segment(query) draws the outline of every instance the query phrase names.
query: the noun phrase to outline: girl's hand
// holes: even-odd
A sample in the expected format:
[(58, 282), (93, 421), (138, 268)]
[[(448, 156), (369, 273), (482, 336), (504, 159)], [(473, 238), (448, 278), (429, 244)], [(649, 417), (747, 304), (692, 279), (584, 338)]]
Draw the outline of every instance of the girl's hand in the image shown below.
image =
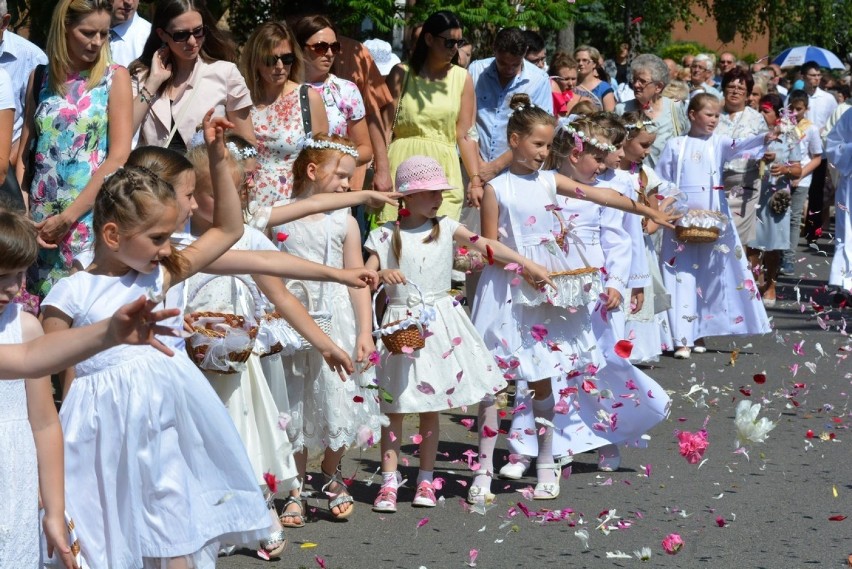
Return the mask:
[(374, 291), (377, 287), (380, 281), (378, 274), (372, 270), (364, 268), (354, 268), (350, 269), (339, 269), (336, 271), (338, 276), (336, 280), (339, 284), (358, 289), (368, 287)]
[(326, 362), (333, 371), (337, 372), (342, 381), (346, 381), (349, 375), (354, 372), (354, 365), (351, 359), (341, 348), (336, 345), (332, 345), (330, 349), (321, 352), (322, 356)]
[(398, 200), (403, 197), (403, 195), (389, 190), (385, 191), (371, 190), (365, 190), (356, 193), (363, 198), (362, 204), (368, 208), (377, 209), (389, 205), (398, 206)]
[(537, 289), (541, 289), (544, 285), (548, 285), (553, 289), (557, 288), (551, 279), (548, 271), (545, 267), (537, 263), (528, 260), (524, 265), (524, 269), (523, 276), (531, 285)]
[(176, 316), (181, 313), (179, 309), (168, 309), (153, 311), (155, 304), (147, 300), (143, 295), (136, 300), (123, 306), (114, 315), (109, 322), (108, 338), (116, 344), (131, 344), (140, 345), (149, 344), (158, 350), (169, 356), (174, 356), (173, 351), (159, 341), (154, 335), (161, 335), (178, 337), (179, 333), (171, 327), (155, 324), (160, 321)]
[(163, 84), (171, 78), (172, 72), (172, 66), (170, 60), (170, 48), (166, 45), (156, 51), (152, 60), (148, 75), (144, 84), (146, 88), (153, 94), (157, 92)]
[(58, 555), (62, 563), (62, 566), (68, 569), (79, 569), (75, 561), (68, 543), (68, 531), (65, 522), (64, 515), (45, 515), (43, 519), (42, 523), (47, 544), (48, 555), (53, 559), (54, 553)]
[(403, 273), (397, 269), (385, 269), (378, 272), (378, 276), (384, 284), (391, 285), (403, 285), (408, 283)]
[(631, 314), (635, 314), (639, 312), (642, 308), (644, 304), (644, 288), (633, 288), (631, 294)]
[(674, 225), (670, 221), (675, 221), (683, 216), (680, 215), (674, 215), (666, 213), (666, 211), (675, 201), (675, 197), (667, 197), (653, 206), (648, 207), (653, 211), (647, 215), (648, 219), (659, 225), (672, 229), (674, 229)]
[(214, 108), (210, 108), (205, 115), (202, 122), (205, 141), (208, 147), (208, 151), (216, 151), (218, 157), (224, 157), (226, 153), (224, 142), (224, 134), (226, 130), (233, 129), (235, 125), (224, 117), (213, 117)]
[(611, 287), (607, 287), (604, 294), (605, 294), (607, 298), (605, 306), (608, 311), (612, 311), (619, 308), (623, 300), (621, 293), (617, 290)]
[(369, 356), (377, 350), (371, 333), (360, 333), (356, 340), (356, 361), (360, 364), (364, 364), (369, 362)]
[(34, 224), (38, 231), (37, 240), (39, 246), (48, 249), (53, 249), (57, 248), (59, 242), (61, 242), (71, 229), (72, 221), (62, 214), (57, 214)]

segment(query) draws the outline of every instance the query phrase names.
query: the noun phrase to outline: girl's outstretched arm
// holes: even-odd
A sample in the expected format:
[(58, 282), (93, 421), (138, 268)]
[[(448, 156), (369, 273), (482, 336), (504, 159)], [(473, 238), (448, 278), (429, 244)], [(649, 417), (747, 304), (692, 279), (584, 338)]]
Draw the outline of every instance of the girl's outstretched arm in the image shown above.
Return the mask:
[(610, 207), (634, 214), (646, 216), (660, 225), (671, 228), (675, 226), (670, 222), (679, 218), (680, 216), (665, 215), (664, 211), (649, 207), (639, 203), (609, 188), (599, 188), (580, 183), (559, 173), (554, 173), (558, 194), (564, 196), (586, 200), (605, 207)]
[(267, 226), (274, 227), (314, 214), (363, 205), (376, 209), (388, 205), (398, 206), (398, 200), (403, 195), (396, 193), (384, 193), (371, 190), (364, 190), (341, 193), (325, 193), (315, 194), (303, 199), (296, 200), (288, 204), (272, 208)]
[[(0, 345), (0, 379), (32, 378), (45, 376), (69, 367), (99, 352), (122, 343), (133, 344), (149, 344), (171, 357), (174, 353), (158, 340), (155, 335), (177, 336), (180, 332), (168, 326), (159, 325), (155, 323), (180, 314), (178, 309), (151, 311), (152, 305), (143, 296), (135, 301), (120, 308), (113, 317), (91, 325), (74, 329), (63, 329), (59, 325), (54, 332), (19, 345)], [(65, 328), (70, 327), (70, 319), (55, 308), (47, 306), (45, 310), (45, 328), (48, 318), (52, 317), (61, 322), (67, 322)]]
[(302, 304), (293, 294), (289, 292), (280, 278), (262, 275), (251, 275), (255, 282), (263, 293), (274, 305), (277, 312), (316, 349), (320, 352), (328, 365), (346, 382), (347, 375), (354, 372), (354, 366), (350, 357), (327, 336), (319, 327)]
[(178, 274), (169, 274), (169, 286), (186, 279), (204, 268), (231, 248), (239, 239), (244, 231), (242, 211), (239, 194), (233, 182), (229, 153), (224, 144), (224, 131), (234, 126), (223, 117), (212, 118), (213, 108), (205, 116), (203, 121), (204, 137), (207, 145), (214, 202), (213, 221), (211, 227), (193, 243), (180, 252), (186, 263), (185, 269)]
[(306, 260), (285, 252), (269, 251), (228, 251), (205, 268), (206, 273), (225, 275), (260, 274), (288, 279), (336, 282), (351, 287), (360, 288), (377, 285), (378, 279), (375, 272), (364, 268), (352, 269), (340, 269)]
[(465, 227), (460, 225), (456, 230), (454, 234), (455, 241), (477, 251), (487, 258), (489, 263), (496, 262), (506, 265), (513, 263), (523, 269), (524, 276), (538, 287), (545, 283), (554, 286), (545, 267), (523, 256), (509, 247), (495, 239), (490, 239), (473, 233)]

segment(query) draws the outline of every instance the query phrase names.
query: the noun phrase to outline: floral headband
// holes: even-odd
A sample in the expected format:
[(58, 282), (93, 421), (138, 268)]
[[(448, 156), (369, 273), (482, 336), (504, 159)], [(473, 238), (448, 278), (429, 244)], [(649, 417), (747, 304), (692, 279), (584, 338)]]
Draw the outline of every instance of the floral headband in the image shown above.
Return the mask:
[(348, 155), (357, 160), (359, 156), (358, 151), (350, 146), (335, 142), (323, 140), (317, 140), (313, 138), (306, 138), (303, 143), (303, 148), (308, 148), (326, 150), (335, 150)]
[(636, 122), (631, 124), (625, 124), (625, 127), (628, 131), (633, 130), (640, 130), (656, 126), (655, 122), (651, 120), (646, 120), (641, 118), (636, 120)]
[(531, 109), (540, 108), (532, 102), (528, 105), (522, 104), (518, 104), (515, 109), (511, 110), (508, 115), (510, 117), (517, 112), (522, 112), (527, 109)]
[(581, 153), (584, 148), (584, 143), (608, 153), (610, 152), (614, 152), (618, 149), (613, 145), (609, 143), (599, 141), (597, 138), (590, 138), (584, 131), (575, 129), (571, 124), (562, 124), (560, 127), (573, 136), (575, 145)]
[(235, 158), (241, 161), (251, 158), (254, 158), (258, 156), (258, 153), (255, 147), (251, 146), (241, 149), (233, 142), (227, 142), (226, 147), (232, 155)]

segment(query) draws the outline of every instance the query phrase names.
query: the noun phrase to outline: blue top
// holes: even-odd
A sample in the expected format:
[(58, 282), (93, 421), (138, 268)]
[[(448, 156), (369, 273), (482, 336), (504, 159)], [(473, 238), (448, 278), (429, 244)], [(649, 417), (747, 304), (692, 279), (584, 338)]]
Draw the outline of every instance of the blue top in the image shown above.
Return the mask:
[(550, 80), (547, 73), (525, 60), (520, 74), (504, 87), (500, 83), (493, 57), (472, 62), (468, 68), (474, 83), (477, 109), (476, 126), (478, 132), (480, 153), (484, 161), (492, 161), (509, 149), (506, 131), (510, 110), (509, 105), (512, 95), (519, 93), (527, 93), (534, 104), (553, 114)]

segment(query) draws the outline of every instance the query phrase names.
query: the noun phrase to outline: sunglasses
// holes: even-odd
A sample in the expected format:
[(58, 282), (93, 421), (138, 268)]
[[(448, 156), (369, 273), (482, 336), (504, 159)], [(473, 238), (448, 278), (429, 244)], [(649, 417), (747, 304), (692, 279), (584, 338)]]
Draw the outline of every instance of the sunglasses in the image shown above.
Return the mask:
[(272, 54), (265, 56), (262, 60), (265, 65), (269, 67), (274, 67), (279, 60), (284, 66), (289, 66), (295, 63), (296, 57), (292, 51), (288, 53), (280, 54), (278, 55)]
[(443, 40), (443, 44), (446, 49), (460, 48), (468, 42), (464, 39), (457, 39), (447, 38), (443, 36), (437, 35), (436, 38)]
[(182, 30), (171, 33), (165, 30), (163, 30), (167, 35), (171, 37), (173, 41), (180, 43), (187, 42), (191, 36), (199, 40), (204, 38), (208, 31), (206, 24), (190, 30)]
[(330, 49), (333, 56), (341, 53), (341, 44), (338, 42), (331, 43), (325, 42), (317, 42), (313, 44), (305, 44), (305, 48), (306, 47), (312, 50), (315, 54), (320, 55), (325, 55)]

